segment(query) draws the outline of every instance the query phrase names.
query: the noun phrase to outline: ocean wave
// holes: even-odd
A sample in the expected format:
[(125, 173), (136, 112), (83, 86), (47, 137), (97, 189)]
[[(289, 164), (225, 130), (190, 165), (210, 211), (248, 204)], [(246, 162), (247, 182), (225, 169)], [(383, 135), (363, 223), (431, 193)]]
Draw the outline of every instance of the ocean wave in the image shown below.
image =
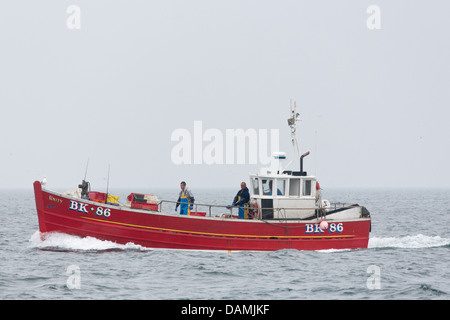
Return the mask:
[(419, 234), (414, 236), (394, 237), (390, 237), (382, 238), (374, 237), (369, 239), (368, 248), (421, 248), (438, 247), (450, 245), (450, 238), (443, 238), (439, 236), (428, 236)]
[(36, 248), (44, 250), (68, 251), (92, 252), (122, 250), (128, 250), (147, 251), (150, 250), (134, 243), (120, 244), (111, 241), (101, 240), (91, 237), (81, 237), (58, 232), (41, 233), (37, 230), (31, 237), (29, 241), (30, 243), (29, 248)]

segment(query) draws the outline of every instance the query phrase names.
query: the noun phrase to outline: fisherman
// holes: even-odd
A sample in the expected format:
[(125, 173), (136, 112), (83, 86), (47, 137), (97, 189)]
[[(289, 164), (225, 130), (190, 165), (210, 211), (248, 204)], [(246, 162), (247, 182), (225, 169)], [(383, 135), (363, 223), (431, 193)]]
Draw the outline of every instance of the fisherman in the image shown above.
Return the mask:
[(178, 206), (180, 206), (180, 214), (183, 215), (190, 215), (190, 212), (193, 208), (193, 204), (195, 200), (193, 195), (191, 191), (186, 187), (186, 182), (182, 181), (180, 184), (181, 191), (180, 191), (175, 210), (177, 213)]
[(238, 217), (241, 219), (247, 219), (250, 217), (248, 211), (249, 202), (250, 198), (249, 190), (246, 186), (246, 182), (241, 182), (241, 188), (238, 192), (233, 201), (232, 207), (233, 206), (239, 206)]

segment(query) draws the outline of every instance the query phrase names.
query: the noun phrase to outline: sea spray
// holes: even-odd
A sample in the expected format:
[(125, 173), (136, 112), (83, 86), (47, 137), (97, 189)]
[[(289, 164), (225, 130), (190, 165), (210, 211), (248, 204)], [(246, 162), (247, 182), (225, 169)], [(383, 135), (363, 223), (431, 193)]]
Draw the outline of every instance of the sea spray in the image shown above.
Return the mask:
[(42, 234), (37, 230), (30, 238), (30, 247), (46, 250), (76, 251), (98, 251), (121, 250), (141, 250), (146, 251), (151, 250), (138, 245), (133, 244), (135, 243), (119, 244), (111, 241), (101, 240), (91, 237), (81, 237), (58, 232), (53, 232)]
[(443, 238), (439, 236), (428, 236), (419, 234), (414, 236), (394, 237), (387, 237), (383, 238), (377, 237), (370, 238), (369, 241), (368, 248), (424, 248), (445, 246), (450, 245), (450, 238)]

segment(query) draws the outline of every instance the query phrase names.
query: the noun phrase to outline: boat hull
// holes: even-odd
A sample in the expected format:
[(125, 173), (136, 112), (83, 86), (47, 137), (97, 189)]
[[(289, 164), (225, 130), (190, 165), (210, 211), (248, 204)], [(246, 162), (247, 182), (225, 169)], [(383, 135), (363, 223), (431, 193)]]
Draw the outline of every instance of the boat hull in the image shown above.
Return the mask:
[(230, 219), (211, 217), (187, 216), (133, 209), (126, 207), (112, 206), (72, 197), (42, 189), (40, 182), (36, 181), (34, 187), (40, 233), (61, 232), (84, 237), (88, 236), (123, 244), (131, 242), (145, 247), (156, 248), (239, 251), (244, 250), (277, 250), (286, 249), (309, 250), (346, 249), (367, 248), (370, 229), (370, 217), (350, 220), (328, 220), (329, 226), (327, 230), (321, 230), (317, 221), (297, 221)]

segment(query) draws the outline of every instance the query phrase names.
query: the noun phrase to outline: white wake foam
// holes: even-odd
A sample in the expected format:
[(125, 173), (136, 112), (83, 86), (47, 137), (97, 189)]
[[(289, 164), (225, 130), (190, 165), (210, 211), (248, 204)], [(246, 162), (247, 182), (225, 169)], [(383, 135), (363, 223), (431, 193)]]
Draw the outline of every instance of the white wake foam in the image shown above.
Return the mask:
[(450, 245), (450, 238), (443, 238), (439, 236), (427, 236), (420, 234), (414, 236), (394, 237), (381, 238), (375, 237), (369, 239), (368, 247), (371, 248), (421, 248), (438, 247), (443, 246)]
[(42, 234), (37, 230), (30, 238), (30, 247), (35, 248), (53, 250), (83, 251), (96, 251), (119, 250), (140, 250), (145, 251), (149, 249), (133, 243), (128, 243), (124, 245), (109, 241), (105, 241), (90, 237), (81, 237), (63, 233), (53, 232)]
[[(68, 251), (97, 251), (120, 250), (134, 250), (145, 251), (152, 250), (130, 242), (124, 245), (109, 241), (100, 240), (92, 237), (81, 237), (63, 233), (53, 232), (42, 234), (37, 230), (30, 238), (30, 247), (42, 249)], [(450, 239), (437, 236), (427, 236), (419, 234), (414, 236), (394, 237), (384, 237), (386, 238), (373, 237), (369, 239), (368, 248), (424, 248), (445, 246), (450, 245)], [(321, 252), (328, 252), (329, 250), (321, 250)], [(331, 253), (335, 250), (331, 249)]]

